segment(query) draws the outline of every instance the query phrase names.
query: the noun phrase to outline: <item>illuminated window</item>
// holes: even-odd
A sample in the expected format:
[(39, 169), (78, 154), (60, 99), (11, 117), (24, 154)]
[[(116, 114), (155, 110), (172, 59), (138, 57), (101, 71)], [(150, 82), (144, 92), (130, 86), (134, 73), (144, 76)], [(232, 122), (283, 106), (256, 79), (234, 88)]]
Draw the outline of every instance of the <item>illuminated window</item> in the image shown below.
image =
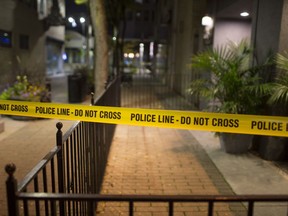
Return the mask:
[(7, 31), (0, 30), (0, 46), (3, 47), (11, 47), (12, 45), (12, 33)]

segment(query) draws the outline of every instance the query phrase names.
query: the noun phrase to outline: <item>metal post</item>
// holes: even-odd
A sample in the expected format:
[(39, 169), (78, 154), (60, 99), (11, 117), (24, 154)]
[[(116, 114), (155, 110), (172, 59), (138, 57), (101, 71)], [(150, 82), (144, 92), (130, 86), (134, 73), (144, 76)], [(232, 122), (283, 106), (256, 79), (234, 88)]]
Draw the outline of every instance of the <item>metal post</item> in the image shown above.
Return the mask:
[(171, 200), (169, 203), (169, 216), (173, 216), (174, 214), (174, 204)]
[(90, 105), (93, 106), (94, 104), (94, 92), (91, 92), (91, 98)]
[(253, 216), (254, 205), (254, 201), (249, 201), (248, 204), (248, 211), (247, 215), (249, 216)]
[[(62, 130), (63, 124), (60, 122), (59, 121), (56, 125), (57, 130), (58, 128), (56, 135), (56, 145), (61, 149), (57, 154), (57, 163), (58, 169), (57, 167), (58, 173), (58, 187), (59, 193), (64, 193), (64, 179), (63, 162), (63, 150), (62, 133), (61, 128)], [(60, 211), (60, 215), (65, 215), (64, 201), (60, 201), (59, 204)]]
[(18, 216), (19, 214), (18, 201), (16, 197), (17, 187), (17, 181), (14, 177), (14, 175), (13, 175), (16, 169), (16, 166), (13, 164), (8, 164), (5, 166), (5, 170), (8, 175), (9, 175), (6, 181), (6, 189), (7, 197), (8, 211), (8, 215), (11, 216)]
[(208, 204), (208, 216), (213, 216), (213, 209), (214, 205), (213, 201), (209, 201)]

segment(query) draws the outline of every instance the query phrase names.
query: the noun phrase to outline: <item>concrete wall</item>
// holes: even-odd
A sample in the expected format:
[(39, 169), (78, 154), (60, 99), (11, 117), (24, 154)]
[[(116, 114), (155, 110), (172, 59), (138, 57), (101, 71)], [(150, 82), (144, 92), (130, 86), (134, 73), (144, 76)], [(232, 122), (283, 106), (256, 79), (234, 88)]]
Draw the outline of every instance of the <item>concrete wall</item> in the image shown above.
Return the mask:
[(283, 2), (282, 17), (280, 29), (281, 29), (280, 32), (279, 44), (278, 51), (281, 53), (285, 52), (284, 51), (288, 52), (288, 15), (287, 17), (288, 11), (288, 0), (284, 0)]
[(284, 14), (282, 15), (283, 0), (272, 1), (270, 0), (255, 0), (253, 10), (254, 10), (253, 25), (252, 41), (257, 51), (257, 55), (258, 59), (262, 61), (266, 59), (269, 53), (274, 53), (278, 52), (279, 46), (279, 42), (281, 27), (282, 20), (285, 16)]
[(179, 1), (175, 0), (173, 7), (173, 14), (172, 29), (169, 52), (170, 54), (168, 60), (168, 71), (170, 79), (170, 86), (177, 92), (185, 97), (190, 98), (187, 94), (187, 90), (189, 85), (192, 81), (194, 76), (190, 66), (191, 60), (192, 55), (201, 49), (202, 43), (202, 32), (201, 19), (204, 14), (204, 9), (206, 5), (206, 1), (200, 0), (193, 0), (195, 1), (187, 0)]
[(226, 20), (218, 20), (215, 24), (214, 39), (213, 46), (215, 47), (220, 46), (225, 44), (229, 41), (238, 42), (242, 40), (243, 39), (248, 39), (246, 40), (250, 42), (251, 38), (251, 28), (252, 26), (250, 21), (246, 21), (234, 20), (230, 21)]
[(0, 133), (2, 133), (4, 131), (5, 125), (3, 120), (0, 114)]

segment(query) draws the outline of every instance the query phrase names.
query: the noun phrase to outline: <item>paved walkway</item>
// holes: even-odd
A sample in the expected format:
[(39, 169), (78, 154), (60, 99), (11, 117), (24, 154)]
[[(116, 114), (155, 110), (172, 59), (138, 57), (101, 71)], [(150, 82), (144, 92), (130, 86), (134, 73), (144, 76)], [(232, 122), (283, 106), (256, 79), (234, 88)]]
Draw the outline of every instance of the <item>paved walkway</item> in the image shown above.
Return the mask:
[[(117, 126), (116, 134), (111, 150), (103, 186), (102, 193), (107, 194), (132, 194), (155, 195), (187, 195), (196, 194), (200, 195), (217, 194), (233, 194), (232, 190), (203, 149), (189, 131), (147, 127), (125, 126)], [(168, 206), (164, 203), (141, 203), (135, 205), (135, 215), (167, 215)], [(175, 209), (175, 215), (207, 215), (207, 204), (177, 203)], [(122, 203), (102, 204), (98, 210), (98, 215), (127, 215), (128, 206)], [(215, 210), (218, 215), (233, 215), (227, 204), (217, 204)], [(243, 213), (244, 209), (241, 205), (234, 204), (231, 208), (235, 210), (239, 213)]]

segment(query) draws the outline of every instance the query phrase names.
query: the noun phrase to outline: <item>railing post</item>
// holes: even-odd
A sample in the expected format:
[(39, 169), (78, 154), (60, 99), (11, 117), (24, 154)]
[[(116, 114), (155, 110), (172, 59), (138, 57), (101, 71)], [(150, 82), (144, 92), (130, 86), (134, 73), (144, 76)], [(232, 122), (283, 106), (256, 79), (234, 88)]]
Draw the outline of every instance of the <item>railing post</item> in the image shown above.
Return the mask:
[[(60, 122), (59, 121), (56, 125), (57, 130), (58, 128), (56, 135), (56, 145), (61, 149), (57, 154), (57, 161), (58, 179), (58, 187), (59, 193), (64, 193), (64, 181), (63, 162), (63, 143), (62, 138), (63, 134), (61, 130), (63, 126), (64, 125)], [(60, 211), (60, 215), (65, 215), (64, 201), (60, 201), (59, 204)]]
[(91, 96), (90, 105), (93, 106), (94, 104), (94, 94), (95, 93), (91, 92)]
[(8, 216), (17, 216), (19, 215), (18, 202), (17, 197), (16, 199), (17, 185), (17, 181), (14, 177), (14, 173), (16, 169), (16, 166), (13, 164), (8, 164), (5, 166), (5, 170), (8, 175), (9, 175), (6, 181), (6, 190), (7, 196), (8, 212)]

